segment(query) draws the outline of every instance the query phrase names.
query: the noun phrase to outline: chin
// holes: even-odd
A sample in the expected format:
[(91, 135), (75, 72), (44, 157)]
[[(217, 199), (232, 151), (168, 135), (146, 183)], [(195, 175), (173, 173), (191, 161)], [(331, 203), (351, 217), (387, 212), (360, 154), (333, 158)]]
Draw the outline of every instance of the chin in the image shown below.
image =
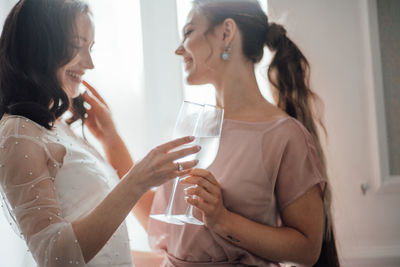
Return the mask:
[(73, 88), (70, 87), (65, 90), (66, 93), (69, 99), (72, 99), (78, 97), (80, 93), (79, 92), (79, 86), (77, 86)]
[(203, 85), (208, 83), (210, 82), (205, 81), (205, 80), (194, 77), (188, 76), (186, 79), (186, 83), (189, 85)]

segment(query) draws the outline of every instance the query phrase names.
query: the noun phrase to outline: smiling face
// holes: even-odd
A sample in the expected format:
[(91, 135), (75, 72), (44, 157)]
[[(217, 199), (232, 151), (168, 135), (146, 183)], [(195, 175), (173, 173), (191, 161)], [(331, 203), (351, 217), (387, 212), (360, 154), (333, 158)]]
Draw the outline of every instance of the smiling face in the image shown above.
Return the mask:
[(60, 82), (65, 92), (70, 99), (77, 97), (79, 94), (79, 86), (82, 81), (82, 77), (88, 69), (93, 69), (94, 67), (91, 56), (91, 49), (94, 43), (94, 26), (90, 15), (86, 14), (79, 14), (76, 19), (76, 31), (71, 44), (74, 48), (74, 55), (73, 59), (63, 66), (57, 71), (57, 75)]
[(205, 16), (197, 12), (192, 11), (189, 15), (187, 21), (188, 21), (183, 30), (183, 34), (184, 38), (182, 42), (175, 52), (178, 55), (183, 57), (185, 65), (185, 70), (187, 73), (186, 79), (188, 84), (195, 85), (209, 83), (213, 83), (214, 79), (218, 76), (222, 62), (220, 56), (224, 48), (224, 43), (218, 39), (219, 34), (218, 27), (209, 32), (209, 24)]

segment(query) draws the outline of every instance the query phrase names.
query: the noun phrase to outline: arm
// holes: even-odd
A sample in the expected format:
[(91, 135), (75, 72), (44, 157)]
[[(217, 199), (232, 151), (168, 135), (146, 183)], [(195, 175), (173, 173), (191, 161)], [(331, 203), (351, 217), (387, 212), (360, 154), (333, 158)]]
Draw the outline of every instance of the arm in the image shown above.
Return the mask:
[[(110, 139), (110, 141), (103, 144), (104, 150), (108, 161), (118, 173), (120, 177), (124, 176), (129, 169), (133, 166), (133, 161), (123, 141), (118, 134), (115, 134), (115, 138)], [(152, 190), (148, 190), (136, 203), (131, 211), (132, 211), (145, 230), (147, 231), (148, 220), (150, 213), (155, 192)]]
[[(45, 147), (37, 138), (37, 133), (32, 134), (37, 127), (29, 127), (25, 122), (20, 124), (20, 131), (25, 131), (33, 135), (24, 137), (19, 134), (1, 140), (0, 160), (1, 164), (0, 177), (1, 191), (7, 206), (13, 215), (35, 259), (40, 266), (64, 266), (72, 263), (76, 266), (81, 266), (90, 261), (105, 244), (143, 193), (149, 189), (179, 175), (188, 174), (187, 170), (179, 172), (173, 161), (198, 149), (196, 148), (186, 149), (179, 152), (166, 153), (177, 145), (192, 141), (187, 138), (165, 144), (153, 150), (123, 177), (121, 181), (97, 207), (92, 212), (72, 222), (68, 221), (62, 216), (53, 182), (60, 164), (56, 162), (52, 162), (52, 158)], [(186, 169), (193, 167), (196, 162), (188, 162), (181, 165)], [(11, 125), (10, 130), (16, 127)]]
[[(121, 179), (124, 176), (134, 164), (134, 162), (124, 142), (118, 133), (112, 119), (111, 113), (105, 101), (95, 89), (91, 85), (84, 81), (83, 84), (89, 90), (90, 94), (86, 92), (83, 96), (85, 101), (92, 107), (87, 110), (86, 126), (101, 143), (103, 147), (107, 160), (116, 171)], [(146, 231), (147, 229), (147, 224), (155, 192), (149, 190), (138, 200), (132, 211), (135, 215)]]
[(190, 187), (187, 191), (188, 196), (186, 199), (188, 203), (195, 206), (201, 210), (203, 214), (203, 220), (207, 226), (222, 237), (238, 246), (242, 247), (259, 256), (271, 261), (282, 262), (290, 262), (307, 265), (312, 265), (318, 258), (321, 249), (323, 229), (323, 206), (320, 188), (317, 186), (312, 187), (308, 192), (286, 207), (282, 212), (283, 227), (273, 227), (257, 223), (235, 213), (228, 211), (223, 205), (220, 186), (211, 173), (205, 170), (196, 169), (192, 171), (192, 175), (183, 182), (198, 185)]
[(177, 170), (177, 165), (173, 162), (184, 155), (188, 155), (199, 151), (199, 147), (193, 147), (176, 152), (166, 153), (172, 149), (192, 141), (192, 139), (186, 138), (182, 138), (163, 145), (151, 151), (143, 160), (139, 162), (122, 178), (120, 182), (106, 198), (88, 215), (72, 223), (75, 232), (82, 249), (82, 252), (86, 262), (93, 258), (104, 245), (122, 222), (142, 195), (152, 187), (159, 185), (176, 176), (187, 174), (189, 169), (195, 165), (196, 161), (187, 162), (182, 164), (185, 170), (181, 172)]
[(133, 160), (124, 142), (118, 133), (114, 124), (109, 107), (100, 95), (91, 85), (84, 81), (83, 80), (83, 85), (88, 89), (90, 93), (86, 92), (83, 95), (84, 101), (90, 105), (90, 109), (86, 109), (87, 116), (85, 124), (93, 135), (99, 140), (103, 147), (107, 160), (117, 172), (120, 178), (121, 178), (131, 169), (134, 164)]

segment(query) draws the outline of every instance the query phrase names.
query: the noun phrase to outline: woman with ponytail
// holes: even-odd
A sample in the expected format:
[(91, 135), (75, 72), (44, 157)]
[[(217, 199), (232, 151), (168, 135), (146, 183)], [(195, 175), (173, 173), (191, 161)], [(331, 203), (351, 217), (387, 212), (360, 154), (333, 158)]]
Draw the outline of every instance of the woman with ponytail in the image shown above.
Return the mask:
[[(147, 223), (151, 245), (166, 252), (163, 266), (281, 266), (285, 264), (300, 266), (339, 266), (330, 212), (330, 191), (325, 161), (318, 134), (317, 125), (323, 126), (313, 110), (317, 96), (310, 90), (309, 79), (310, 72), (307, 60), (295, 44), (287, 37), (285, 29), (280, 25), (270, 22), (256, 0), (194, 0), (193, 7), (183, 31), (184, 39), (175, 52), (184, 59), (187, 83), (194, 85), (210, 83), (215, 86), (217, 105), (225, 109), (225, 117), (218, 155), (208, 170), (195, 169), (181, 183), (191, 186), (183, 192), (178, 191), (187, 202), (195, 207), (194, 216), (204, 221), (204, 226), (186, 224), (182, 226), (167, 224), (150, 219)], [(276, 104), (269, 103), (261, 94), (255, 78), (254, 67), (262, 58), (265, 45), (273, 52), (273, 58), (269, 66), (268, 74)], [(170, 183), (159, 187), (155, 194), (150, 192), (137, 205), (144, 215), (151, 201), (153, 208), (146, 213), (160, 213), (165, 209), (171, 190)]]

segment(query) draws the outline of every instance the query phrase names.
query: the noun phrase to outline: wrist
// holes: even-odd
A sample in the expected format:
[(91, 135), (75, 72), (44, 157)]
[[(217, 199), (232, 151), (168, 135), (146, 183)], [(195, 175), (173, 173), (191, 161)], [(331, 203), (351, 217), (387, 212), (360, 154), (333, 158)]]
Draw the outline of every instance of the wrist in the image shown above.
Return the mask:
[(211, 227), (214, 232), (222, 236), (225, 236), (230, 231), (229, 228), (229, 222), (234, 218), (231, 218), (233, 214), (233, 213), (228, 210), (225, 208), (224, 208), (218, 217), (218, 218), (214, 225)]
[(99, 140), (102, 145), (103, 145), (104, 149), (111, 149), (116, 145), (122, 142), (122, 139), (116, 129), (112, 129), (105, 133)]
[(135, 194), (142, 195), (148, 191), (151, 187), (148, 183), (148, 179), (145, 178), (143, 174), (139, 173), (138, 172), (135, 168), (136, 167), (132, 167), (126, 174), (122, 179), (124, 180), (128, 180), (128, 185), (130, 189), (131, 187)]

